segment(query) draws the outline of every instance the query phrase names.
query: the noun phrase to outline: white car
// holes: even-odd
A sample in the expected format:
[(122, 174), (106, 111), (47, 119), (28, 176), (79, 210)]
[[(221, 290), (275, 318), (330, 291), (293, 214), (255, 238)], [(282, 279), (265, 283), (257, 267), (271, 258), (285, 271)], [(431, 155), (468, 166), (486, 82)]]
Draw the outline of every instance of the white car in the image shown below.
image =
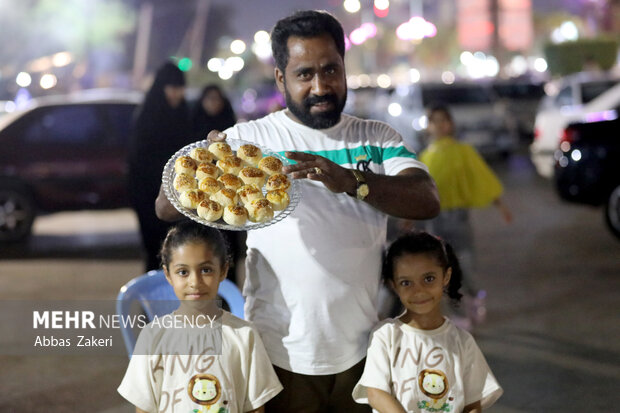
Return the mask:
[(534, 132), (534, 139), (530, 147), (530, 157), (538, 173), (545, 178), (552, 178), (559, 144), (564, 129), (570, 122), (577, 122), (599, 120), (604, 120), (607, 113), (620, 103), (620, 78), (599, 74), (586, 73), (584, 72), (549, 83), (545, 86), (546, 95), (542, 101), (535, 119)]
[(516, 124), (511, 119), (506, 107), (496, 96), (490, 85), (471, 82), (463, 82), (450, 85), (431, 83), (422, 83), (396, 88), (389, 100), (386, 112), (382, 118), (402, 135), (406, 145), (419, 153), (426, 145), (424, 133), (427, 125), (426, 108), (435, 103), (447, 105), (454, 118), (457, 136), (460, 140), (473, 146), (482, 154), (508, 156), (516, 149), (518, 142)]

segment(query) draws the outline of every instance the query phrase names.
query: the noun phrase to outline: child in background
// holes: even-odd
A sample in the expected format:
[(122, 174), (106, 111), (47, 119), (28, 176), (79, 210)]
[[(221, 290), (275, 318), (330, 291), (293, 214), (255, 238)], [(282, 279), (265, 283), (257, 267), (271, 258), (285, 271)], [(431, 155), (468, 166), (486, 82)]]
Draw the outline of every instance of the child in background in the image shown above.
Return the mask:
[(489, 368), (487, 363), (470, 333), (459, 328), (442, 315), (441, 306), (442, 298), (445, 293), (454, 301), (460, 300), (461, 273), (459, 264), (450, 245), (427, 232), (412, 232), (397, 239), (389, 248), (384, 262), (383, 276), (396, 293), (406, 310), (400, 317), (385, 320), (374, 329), (369, 344), (364, 372), (353, 392), (353, 397), (357, 403), (368, 403), (379, 413), (396, 412), (478, 412), (494, 403), (503, 392)]
[(512, 220), (512, 214), (501, 198), (503, 188), (499, 180), (484, 160), (472, 146), (458, 142), (455, 138), (455, 125), (451, 114), (447, 107), (437, 104), (428, 110), (428, 125), (427, 130), (430, 136), (430, 144), (420, 155), (420, 160), (428, 166), (429, 172), (435, 181), (441, 201), (441, 212), (437, 217), (424, 223), (424, 229), (440, 237), (450, 243), (455, 250), (463, 269), (463, 281), (466, 315), (459, 320), (463, 328), (470, 328), (472, 323), (479, 323), (483, 321), (486, 314), (485, 302), (486, 292), (480, 289), (475, 279), (475, 259), (473, 233), (469, 217), (469, 209), (484, 207), (492, 204), (498, 208), (504, 221), (509, 224)]
[[(263, 405), (281, 391), (282, 387), (273, 369), (259, 335), (251, 324), (213, 306), (220, 282), (226, 277), (228, 264), (225, 240), (218, 230), (189, 221), (185, 221), (170, 229), (161, 249), (162, 266), (167, 280), (171, 284), (180, 303), (179, 309), (165, 317), (177, 316), (206, 315), (209, 319), (216, 318), (222, 334), (215, 334), (221, 341), (221, 353), (212, 350), (213, 342), (208, 331), (196, 328), (172, 331), (152, 328), (153, 321), (142, 330), (132, 357), (124, 378), (118, 389), (119, 393), (134, 405), (137, 412), (171, 412), (175, 411), (228, 413), (239, 412), (264, 412)], [(191, 351), (175, 351), (162, 353), (162, 349), (169, 342), (184, 344)]]

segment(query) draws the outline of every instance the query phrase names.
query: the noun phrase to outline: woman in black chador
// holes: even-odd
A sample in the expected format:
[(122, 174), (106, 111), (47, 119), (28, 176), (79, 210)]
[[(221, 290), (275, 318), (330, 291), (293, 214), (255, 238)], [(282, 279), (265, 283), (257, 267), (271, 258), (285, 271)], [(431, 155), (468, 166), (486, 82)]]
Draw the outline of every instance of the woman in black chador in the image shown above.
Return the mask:
[(154, 207), (155, 200), (158, 194), (163, 168), (170, 157), (180, 148), (192, 142), (190, 121), (188, 108), (184, 98), (185, 80), (183, 72), (171, 62), (167, 62), (158, 69), (153, 84), (148, 92), (142, 105), (138, 108), (129, 153), (129, 195), (139, 220), (142, 241), (146, 253), (145, 270), (159, 269), (158, 252), (169, 225), (156, 217)]
[(211, 84), (204, 87), (201, 94), (200, 98), (196, 103), (192, 115), (193, 134), (198, 139), (206, 139), (207, 134), (212, 130), (217, 130), (222, 131), (232, 126), (236, 123), (236, 116), (229, 100), (221, 89), (217, 85)]
[[(231, 104), (224, 92), (220, 87), (214, 84), (209, 84), (204, 87), (200, 97), (193, 109), (192, 116), (193, 137), (197, 140), (206, 139), (208, 133), (213, 130), (223, 131), (228, 128), (235, 125), (237, 119)], [(231, 264), (228, 276), (231, 280), (236, 281), (235, 272), (235, 267), (244, 256), (246, 248), (245, 242), (246, 234), (244, 231), (229, 231), (223, 230), (222, 233), (228, 244), (231, 257)]]

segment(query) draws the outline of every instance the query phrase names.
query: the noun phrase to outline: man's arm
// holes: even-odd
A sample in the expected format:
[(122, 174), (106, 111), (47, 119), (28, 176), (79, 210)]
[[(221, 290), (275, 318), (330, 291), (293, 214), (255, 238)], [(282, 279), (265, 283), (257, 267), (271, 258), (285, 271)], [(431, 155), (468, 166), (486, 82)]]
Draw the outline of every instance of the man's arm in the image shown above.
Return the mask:
[(176, 209), (170, 202), (166, 196), (164, 192), (163, 188), (160, 184), (160, 190), (155, 202), (155, 211), (158, 218), (164, 221), (169, 222), (174, 222), (179, 220), (183, 218), (183, 215), (179, 212)]
[[(407, 168), (395, 176), (380, 175), (367, 172), (363, 173), (369, 188), (369, 195), (363, 200), (382, 212), (395, 217), (409, 219), (428, 219), (436, 216), (440, 211), (439, 198), (435, 184), (430, 175), (420, 168)], [(331, 192), (355, 194), (357, 182), (352, 172), (348, 169), (342, 167), (321, 156), (299, 152), (287, 152), (286, 157), (298, 162), (298, 164), (285, 166), (284, 171), (291, 174), (294, 179), (306, 178), (322, 182)]]

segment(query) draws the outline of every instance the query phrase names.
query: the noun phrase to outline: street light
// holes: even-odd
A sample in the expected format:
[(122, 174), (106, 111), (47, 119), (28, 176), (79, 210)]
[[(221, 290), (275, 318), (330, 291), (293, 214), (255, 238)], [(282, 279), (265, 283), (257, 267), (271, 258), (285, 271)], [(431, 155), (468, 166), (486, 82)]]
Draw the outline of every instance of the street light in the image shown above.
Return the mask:
[(17, 85), (24, 88), (30, 86), (32, 79), (30, 75), (28, 73), (24, 72), (20, 72), (16, 77), (16, 81)]
[(358, 12), (361, 8), (361, 6), (359, 0), (345, 0), (343, 4), (344, 10), (350, 13), (354, 13)]

